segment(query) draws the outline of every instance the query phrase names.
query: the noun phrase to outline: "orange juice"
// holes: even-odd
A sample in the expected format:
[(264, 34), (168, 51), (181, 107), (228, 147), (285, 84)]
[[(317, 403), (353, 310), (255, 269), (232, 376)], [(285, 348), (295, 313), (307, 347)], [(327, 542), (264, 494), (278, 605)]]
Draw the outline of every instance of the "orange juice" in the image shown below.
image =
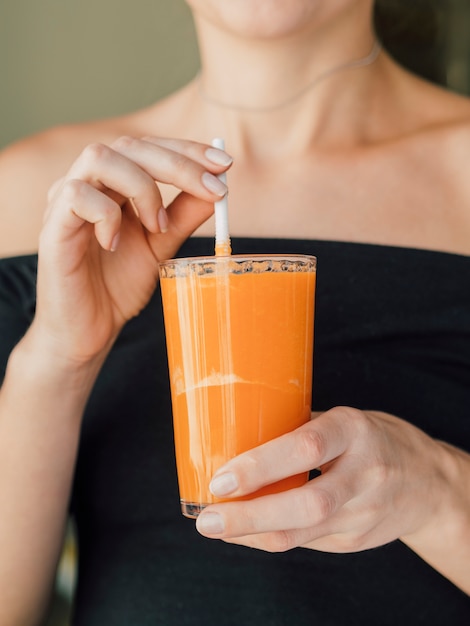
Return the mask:
[[(215, 471), (230, 458), (296, 428), (310, 419), (312, 378), (315, 259), (307, 256), (235, 257), (214, 257), (172, 260), (161, 264), (161, 282), (171, 386), (178, 479), (183, 513), (194, 518), (205, 505), (218, 501), (207, 488)], [(264, 494), (302, 485), (308, 476), (293, 476), (263, 489)]]

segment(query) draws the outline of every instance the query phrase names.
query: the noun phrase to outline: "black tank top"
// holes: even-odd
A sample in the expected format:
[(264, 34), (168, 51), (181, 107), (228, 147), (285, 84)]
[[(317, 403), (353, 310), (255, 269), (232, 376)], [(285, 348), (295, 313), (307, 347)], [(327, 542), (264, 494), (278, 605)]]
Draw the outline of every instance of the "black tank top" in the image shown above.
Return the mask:
[[(205, 625), (290, 626), (387, 625), (466, 626), (470, 623), (470, 599), (399, 541), (357, 554), (327, 554), (299, 548), (282, 554), (272, 554), (202, 538), (180, 513), (172, 437), (171, 409), (160, 296), (158, 288), (145, 310), (125, 326), (100, 375), (86, 409), (71, 504), (78, 531), (80, 560), (74, 616), (74, 626), (168, 626)], [(318, 257), (313, 408), (322, 411), (339, 404), (389, 412), (410, 421), (432, 436), (470, 450), (470, 257), (446, 253), (375, 245), (337, 242), (243, 238), (232, 240), (234, 253), (308, 253)], [(36, 256), (0, 260), (0, 354), (2, 367), (34, 315)], [(195, 237), (184, 244), (179, 256), (213, 254), (213, 240)]]

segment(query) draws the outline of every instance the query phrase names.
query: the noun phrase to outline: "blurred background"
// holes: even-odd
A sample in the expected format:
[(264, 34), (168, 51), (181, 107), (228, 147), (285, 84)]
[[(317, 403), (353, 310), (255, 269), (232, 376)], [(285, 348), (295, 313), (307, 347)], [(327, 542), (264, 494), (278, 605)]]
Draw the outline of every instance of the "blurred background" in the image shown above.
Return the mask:
[(117, 2), (112, 0), (0, 0), (0, 148), (21, 137), (56, 124), (113, 116), (146, 106), (181, 85), (197, 72), (198, 58), (191, 18), (184, 0), (133, 0)]
[[(1, 0), (0, 25), (0, 148), (27, 135), (54, 125), (117, 115), (146, 106), (182, 85), (198, 71), (198, 56), (190, 14), (183, 0), (135, 0), (119, 3), (114, 0)], [(377, 0), (376, 27), (386, 47), (399, 62), (429, 79), (461, 93), (470, 95), (470, 0)], [(58, 574), (56, 588), (46, 626), (64, 626), (68, 623), (75, 582), (76, 549), (72, 525), (70, 525)]]
[[(136, 0), (118, 3), (114, 0), (2, 0), (0, 12), (0, 148), (21, 137), (56, 124), (116, 115), (147, 105), (181, 85), (197, 72), (198, 56), (190, 14), (184, 0)], [(461, 92), (470, 93), (470, 72), (468, 60), (470, 53), (470, 0), (380, 0), (380, 22), (385, 42), (403, 62), (428, 77)]]

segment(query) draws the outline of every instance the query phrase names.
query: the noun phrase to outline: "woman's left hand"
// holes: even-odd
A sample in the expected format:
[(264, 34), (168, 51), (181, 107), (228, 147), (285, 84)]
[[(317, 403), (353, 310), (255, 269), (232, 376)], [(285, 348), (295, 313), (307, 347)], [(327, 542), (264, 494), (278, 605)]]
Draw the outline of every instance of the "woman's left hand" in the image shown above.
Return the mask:
[(280, 493), (241, 501), (217, 503), (206, 508), (197, 519), (197, 528), (202, 535), (274, 552), (283, 551), (300, 546), (328, 552), (352, 552), (379, 546), (401, 537), (420, 532), (440, 517), (448, 504), (445, 469), (449, 464), (447, 447), (407, 422), (387, 414), (339, 407), (322, 414), (315, 414), (310, 422), (294, 431), (232, 459), (215, 474), (210, 489), (218, 498), (244, 496), (285, 477), (318, 467), (322, 474), (301, 487)]

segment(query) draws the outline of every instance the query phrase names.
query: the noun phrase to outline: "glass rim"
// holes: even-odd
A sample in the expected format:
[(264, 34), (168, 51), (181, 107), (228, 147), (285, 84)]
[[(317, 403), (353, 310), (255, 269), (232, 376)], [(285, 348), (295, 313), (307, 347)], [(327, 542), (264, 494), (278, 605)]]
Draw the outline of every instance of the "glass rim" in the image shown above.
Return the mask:
[(231, 261), (237, 262), (250, 261), (270, 261), (268, 260), (280, 261), (284, 260), (289, 261), (303, 261), (312, 263), (316, 269), (317, 257), (313, 255), (297, 253), (289, 253), (257, 254), (233, 254), (225, 256), (216, 256), (216, 255), (184, 257), (177, 257), (158, 262), (158, 266), (175, 265), (197, 265), (203, 263), (215, 263)]

